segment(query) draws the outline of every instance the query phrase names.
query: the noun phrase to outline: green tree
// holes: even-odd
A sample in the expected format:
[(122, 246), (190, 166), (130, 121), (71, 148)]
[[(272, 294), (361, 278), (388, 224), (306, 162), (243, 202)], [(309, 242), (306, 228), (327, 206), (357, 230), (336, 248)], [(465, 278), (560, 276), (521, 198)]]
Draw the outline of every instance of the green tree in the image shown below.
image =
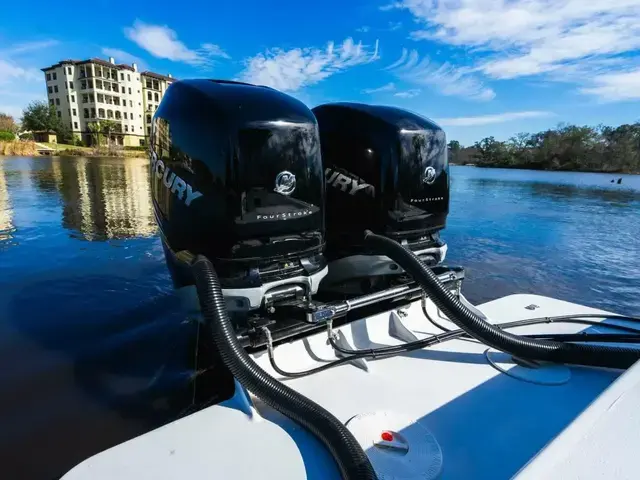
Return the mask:
[(56, 106), (50, 105), (43, 101), (33, 101), (24, 109), (22, 123), (24, 129), (34, 131), (46, 131), (51, 130), (57, 132), (61, 127), (61, 122), (57, 115)]
[(120, 125), (116, 122), (112, 120), (104, 120), (100, 122), (100, 128), (102, 133), (106, 136), (107, 140), (107, 144), (110, 148), (111, 144), (111, 134), (117, 131), (119, 131)]
[(100, 146), (102, 139), (102, 128), (99, 120), (94, 122), (90, 122), (87, 127), (91, 133), (92, 143), (95, 146)]
[(509, 148), (505, 142), (498, 141), (493, 137), (487, 137), (480, 141), (475, 143), (474, 148), (477, 150), (475, 156), (480, 166), (499, 166), (506, 167), (511, 165)]
[(450, 156), (450, 161), (454, 163), (459, 163), (459, 159), (461, 148), (460, 142), (457, 141), (457, 140), (453, 140), (448, 143), (448, 148)]

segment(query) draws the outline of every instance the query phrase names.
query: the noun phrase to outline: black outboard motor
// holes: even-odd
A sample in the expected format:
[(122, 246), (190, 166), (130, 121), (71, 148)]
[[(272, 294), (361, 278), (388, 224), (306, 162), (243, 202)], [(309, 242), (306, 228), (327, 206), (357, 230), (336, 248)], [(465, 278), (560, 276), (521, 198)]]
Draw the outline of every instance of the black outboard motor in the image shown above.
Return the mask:
[(398, 108), (351, 103), (335, 103), (318, 106), (312, 110), (319, 123), (327, 193), (327, 257), (330, 263), (329, 274), (323, 283), (323, 287), (353, 279), (370, 279), (383, 275), (398, 275), (403, 271), (386, 257), (374, 255), (365, 248), (362, 233), (366, 228), (406, 245), (429, 266), (442, 262), (446, 254), (446, 244), (440, 240), (439, 231), (445, 227), (449, 204), (449, 173), (446, 138), (443, 130), (433, 122), (416, 114)]
[(154, 117), (151, 144), (151, 189), (155, 216), (160, 229), (167, 263), (176, 288), (194, 285), (189, 264), (195, 255), (203, 254), (212, 262), (220, 278), (228, 309), (234, 311), (249, 311), (285, 298), (303, 298), (315, 293), (327, 270), (322, 253), (324, 246), (324, 184), (317, 124), (314, 116), (304, 104), (276, 90), (237, 82), (210, 80), (176, 81), (170, 86)]

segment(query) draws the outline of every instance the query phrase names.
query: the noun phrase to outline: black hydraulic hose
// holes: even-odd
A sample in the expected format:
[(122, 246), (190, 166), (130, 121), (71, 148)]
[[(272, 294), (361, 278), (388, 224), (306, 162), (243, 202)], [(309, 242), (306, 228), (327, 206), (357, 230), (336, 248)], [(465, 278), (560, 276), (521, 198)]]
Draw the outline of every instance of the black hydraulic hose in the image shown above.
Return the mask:
[(328, 449), (338, 466), (342, 477), (347, 480), (375, 480), (377, 476), (365, 452), (346, 426), (333, 415), (319, 405), (294, 390), (271, 377), (256, 364), (246, 352), (237, 339), (234, 329), (229, 319), (219, 280), (213, 266), (206, 257), (198, 255), (192, 265), (200, 305), (204, 318), (210, 326), (214, 344), (225, 365), (242, 385), (271, 407), (288, 417), (308, 430)]
[(422, 287), (433, 302), (454, 323), (470, 335), (488, 346), (521, 358), (562, 363), (626, 369), (640, 359), (640, 349), (566, 343), (534, 339), (516, 335), (498, 328), (482, 319), (464, 305), (438, 280), (437, 276), (410, 251), (389, 238), (366, 231), (365, 242), (371, 247), (390, 258), (409, 274)]

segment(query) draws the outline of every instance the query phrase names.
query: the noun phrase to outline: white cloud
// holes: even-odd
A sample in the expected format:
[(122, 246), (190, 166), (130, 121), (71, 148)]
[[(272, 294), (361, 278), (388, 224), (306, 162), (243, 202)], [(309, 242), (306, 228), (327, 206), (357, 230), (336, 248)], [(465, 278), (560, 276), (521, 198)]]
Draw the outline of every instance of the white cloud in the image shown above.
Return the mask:
[(410, 90), (402, 91), (398, 92), (394, 94), (395, 97), (404, 98), (412, 98), (417, 96), (421, 93), (421, 89), (408, 89)]
[(330, 41), (325, 49), (313, 48), (298, 48), (287, 50), (276, 48), (254, 56), (245, 60), (245, 68), (240, 74), (240, 79), (246, 82), (269, 86), (284, 91), (295, 91), (307, 86), (315, 84), (337, 73), (356, 66), (378, 60), (378, 41), (376, 41), (373, 51), (361, 43), (355, 43), (351, 38), (347, 39), (337, 46)]
[(131, 64), (136, 63), (140, 71), (148, 70), (149, 68), (146, 62), (140, 58), (120, 49), (104, 47), (101, 52), (106, 56), (115, 58), (116, 63)]
[(387, 84), (380, 87), (367, 89), (363, 89), (360, 93), (366, 94), (370, 94), (386, 92), (394, 91), (396, 88), (394, 83), (391, 82)]
[(417, 51), (404, 49), (400, 59), (385, 68), (398, 78), (414, 84), (432, 87), (445, 96), (457, 96), (482, 101), (487, 101), (495, 98), (495, 92), (484, 84), (472, 74), (472, 69), (457, 67), (448, 63), (439, 65), (431, 62), (427, 57), (421, 59)]
[(38, 51), (43, 49), (58, 45), (60, 42), (54, 39), (47, 39), (47, 40), (27, 42), (15, 45), (11, 47), (7, 50), (9, 54), (20, 54), (34, 51)]
[(413, 38), (434, 40), (452, 45), (473, 47), (489, 54), (478, 66), (478, 70), (493, 78), (508, 79), (551, 72), (557, 73), (578, 63), (588, 63), (602, 58), (632, 52), (640, 48), (640, 0), (609, 0), (605, 1), (561, 0), (404, 0), (386, 6), (385, 9), (399, 8), (408, 9), (422, 28), (412, 33)]
[(40, 69), (41, 65), (37, 67), (32, 66), (31, 54), (38, 53), (42, 50), (59, 44), (58, 40), (49, 39), (21, 43), (10, 45), (3, 45), (0, 49), (0, 112), (7, 113), (13, 116), (17, 121), (22, 115), (23, 108), (32, 100), (46, 100), (46, 92), (44, 84), (44, 74)]
[(365, 25), (365, 26), (360, 27), (356, 29), (356, 32), (361, 33), (367, 33), (370, 29), (370, 27)]
[(42, 72), (36, 68), (26, 68), (21, 66), (10, 60), (4, 60), (0, 57), (0, 85), (16, 80), (19, 81), (34, 81), (43, 80)]
[(436, 122), (442, 126), (452, 126), (461, 127), (485, 125), (503, 123), (516, 120), (523, 119), (546, 117), (554, 115), (552, 112), (544, 111), (524, 111), (520, 112), (507, 112), (498, 114), (478, 116), (448, 118), (436, 119)]
[(593, 86), (581, 88), (581, 93), (596, 96), (603, 101), (640, 100), (640, 68), (632, 71), (605, 74), (598, 76), (593, 79)]
[(388, 25), (388, 30), (391, 31), (395, 31), (401, 29), (403, 24), (401, 23), (403, 22), (389, 22)]
[(195, 66), (210, 67), (215, 57), (224, 58), (230, 58), (219, 46), (209, 43), (202, 44), (199, 49), (190, 49), (184, 43), (179, 40), (175, 31), (165, 25), (154, 25), (146, 24), (140, 21), (136, 21), (133, 27), (125, 28), (125, 36), (157, 58), (167, 59), (178, 62), (183, 62)]
[(228, 59), (232, 58), (218, 45), (209, 43), (201, 44), (201, 49), (207, 54), (211, 56), (225, 58), (223, 59)]

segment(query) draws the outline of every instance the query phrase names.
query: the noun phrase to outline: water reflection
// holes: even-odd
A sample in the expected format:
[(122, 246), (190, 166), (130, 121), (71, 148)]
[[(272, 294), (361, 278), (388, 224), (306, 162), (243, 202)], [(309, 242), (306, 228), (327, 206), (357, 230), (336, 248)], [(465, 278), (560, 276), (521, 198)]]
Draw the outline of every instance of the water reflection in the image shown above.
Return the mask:
[(36, 184), (43, 192), (49, 192), (54, 188), (60, 195), (63, 202), (62, 223), (63, 227), (73, 232), (73, 236), (90, 241), (151, 236), (155, 234), (156, 229), (151, 202), (148, 178), (148, 162), (143, 159), (129, 159), (123, 160), (92, 158), (55, 158), (36, 174)]
[(640, 192), (632, 189), (621, 188), (617, 185), (605, 186), (558, 184), (532, 181), (524, 182), (509, 180), (502, 180), (491, 178), (472, 178), (467, 180), (473, 184), (473, 190), (479, 187), (497, 189), (504, 191), (505, 187), (512, 188), (521, 188), (523, 195), (532, 196), (550, 197), (558, 200), (575, 198), (592, 199), (614, 204), (625, 204), (640, 200)]
[(7, 246), (6, 242), (10, 241), (13, 237), (13, 233), (15, 229), (13, 222), (13, 209), (11, 204), (11, 200), (7, 184), (7, 177), (5, 170), (4, 163), (0, 160), (0, 249)]

